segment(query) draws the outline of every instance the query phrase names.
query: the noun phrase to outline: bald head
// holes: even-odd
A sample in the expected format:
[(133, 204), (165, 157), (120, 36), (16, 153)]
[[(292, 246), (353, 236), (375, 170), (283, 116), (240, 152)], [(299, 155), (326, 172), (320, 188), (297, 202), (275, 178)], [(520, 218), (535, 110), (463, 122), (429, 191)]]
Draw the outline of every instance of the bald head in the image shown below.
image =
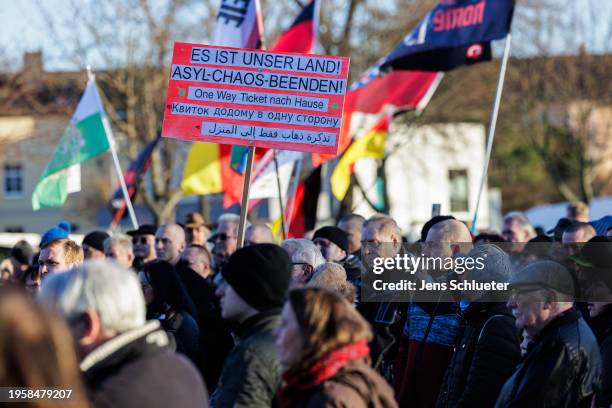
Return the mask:
[(459, 252), (465, 253), (471, 249), (472, 245), (472, 238), (468, 228), (464, 223), (455, 219), (449, 219), (440, 222), (432, 226), (427, 234), (426, 243), (426, 250), (428, 256), (437, 257), (449, 257)]
[(271, 229), (268, 225), (259, 223), (257, 224), (252, 224), (246, 229), (245, 234), (245, 246), (249, 245), (265, 243), (274, 243), (274, 238), (273, 233)]
[(449, 219), (440, 222), (431, 227), (428, 233), (428, 241), (433, 232), (437, 242), (471, 242), (472, 238), (468, 228), (464, 223), (455, 219)]
[(180, 260), (180, 257), (186, 243), (185, 238), (185, 233), (182, 227), (176, 224), (166, 224), (159, 227), (156, 232), (156, 251), (158, 259), (167, 261), (174, 265)]

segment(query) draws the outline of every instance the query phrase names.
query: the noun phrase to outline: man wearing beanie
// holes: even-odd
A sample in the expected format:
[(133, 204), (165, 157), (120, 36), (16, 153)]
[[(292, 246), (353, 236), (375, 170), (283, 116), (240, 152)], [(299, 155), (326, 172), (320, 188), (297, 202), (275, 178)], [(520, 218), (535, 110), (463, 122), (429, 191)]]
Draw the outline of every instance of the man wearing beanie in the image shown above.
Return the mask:
[(347, 280), (351, 282), (355, 286), (358, 293), (360, 292), (361, 284), (361, 277), (365, 269), (359, 258), (354, 255), (349, 253), (348, 235), (345, 231), (337, 227), (331, 226), (325, 226), (314, 232), (313, 241), (320, 250), (327, 262), (334, 262), (340, 264), (346, 270)]
[(101, 259), (105, 259), (104, 246), (104, 241), (111, 236), (103, 231), (93, 231), (85, 236), (82, 242), (82, 246), (85, 260)]
[(226, 359), (217, 388), (211, 397), (211, 407), (270, 407), (276, 390), (280, 383), (281, 368), (276, 348), (274, 331), (280, 324), (280, 314), (290, 282), (291, 274), (291, 260), (283, 249), (273, 244), (256, 244), (238, 250), (232, 254), (221, 272), (224, 279), (216, 293), (220, 298), (223, 319), (237, 324), (234, 332), (236, 344)]

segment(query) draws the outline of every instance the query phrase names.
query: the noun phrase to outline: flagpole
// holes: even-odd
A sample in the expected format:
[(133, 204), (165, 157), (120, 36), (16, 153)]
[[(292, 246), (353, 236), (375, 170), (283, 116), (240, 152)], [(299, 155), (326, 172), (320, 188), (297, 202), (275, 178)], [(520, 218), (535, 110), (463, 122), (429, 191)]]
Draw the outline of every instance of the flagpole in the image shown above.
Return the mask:
[(238, 248), (242, 248), (244, 243), (245, 232), (246, 226), (249, 194), (254, 157), (255, 150), (255, 146), (251, 145), (248, 148), (247, 162), (242, 195), (242, 199), (240, 217), (237, 241)]
[[(115, 168), (120, 184), (126, 206), (134, 229), (138, 229), (138, 223), (126, 185), (115, 148), (115, 141), (111, 126), (105, 113), (102, 116), (103, 126), (108, 140)], [(88, 78), (95, 82), (95, 74), (92, 73), (91, 66), (87, 65), (87, 70)]]
[(275, 169), (277, 185), (281, 218), (282, 240), (286, 239), (287, 234), (284, 215), (284, 210), (282, 190), (279, 174), (279, 170), (276, 149), (273, 149), (273, 158)]
[(498, 80), (495, 98), (492, 112), (488, 131), (485, 161), (478, 193), (474, 215), (471, 230), (472, 234), (476, 234), (476, 229), (478, 218), (479, 207), (483, 190), (485, 185), (488, 173), (488, 168), (491, 156), (494, 137), (503, 88), (512, 39), (512, 35), (509, 32), (506, 38), (504, 52)]

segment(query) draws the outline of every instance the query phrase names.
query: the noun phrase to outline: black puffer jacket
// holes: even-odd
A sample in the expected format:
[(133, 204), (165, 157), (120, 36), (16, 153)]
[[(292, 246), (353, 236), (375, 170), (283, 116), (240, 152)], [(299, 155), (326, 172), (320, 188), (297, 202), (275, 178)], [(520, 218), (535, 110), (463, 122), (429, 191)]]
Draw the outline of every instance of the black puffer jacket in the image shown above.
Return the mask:
[(495, 407), (590, 407), (594, 391), (599, 387), (601, 363), (597, 342), (592, 332), (576, 310), (571, 309), (557, 317), (546, 326), (530, 345), (524, 359), (504, 385), (496, 403)]
[(520, 334), (515, 325), (515, 319), (503, 303), (480, 303), (476, 302), (469, 305), (465, 311), (459, 313), (460, 317), (460, 326), (457, 343), (439, 395), (437, 403), (437, 407), (489, 407), (494, 404), (501, 388), (514, 370), (520, 359)]

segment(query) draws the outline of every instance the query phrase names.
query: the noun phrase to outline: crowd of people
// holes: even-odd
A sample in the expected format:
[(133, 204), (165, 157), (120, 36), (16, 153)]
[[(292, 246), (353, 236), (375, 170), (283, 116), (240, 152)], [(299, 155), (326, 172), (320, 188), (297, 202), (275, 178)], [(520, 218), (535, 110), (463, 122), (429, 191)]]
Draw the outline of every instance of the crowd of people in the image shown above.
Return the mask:
[[(336, 226), (319, 227), (310, 238), (292, 238), (277, 242), (268, 224), (254, 223), (247, 226), (243, 247), (238, 246), (239, 216), (225, 213), (211, 227), (198, 212), (189, 214), (181, 224), (145, 225), (121, 235), (93, 230), (79, 244), (70, 238), (70, 227), (65, 221), (43, 233), (38, 250), (21, 240), (0, 264), (0, 386), (71, 389), (70, 406), (117, 407), (502, 407), (610, 407), (612, 403), (612, 284), (602, 275), (593, 301), (579, 301), (576, 274), (582, 270), (603, 273), (612, 271), (610, 216), (590, 223), (583, 206), (573, 206), (552, 231), (537, 231), (519, 211), (506, 214), (501, 234), (489, 231), (473, 237), (466, 224), (450, 216), (435, 216), (423, 226), (419, 242), (407, 243), (393, 217), (381, 214), (365, 219), (355, 213), (342, 217)], [(484, 259), (483, 269), (466, 272), (464, 280), (508, 282), (510, 293), (441, 292), (435, 301), (415, 293), (408, 301), (373, 296), (368, 292), (369, 258), (394, 256), (412, 251), (435, 257), (470, 257)], [(429, 282), (445, 281), (452, 269), (419, 270), (414, 278)], [(528, 243), (551, 243), (535, 256)], [(604, 244), (589, 252), (582, 245), (592, 242)], [(46, 406), (47, 402), (32, 400), (29, 406)]]

